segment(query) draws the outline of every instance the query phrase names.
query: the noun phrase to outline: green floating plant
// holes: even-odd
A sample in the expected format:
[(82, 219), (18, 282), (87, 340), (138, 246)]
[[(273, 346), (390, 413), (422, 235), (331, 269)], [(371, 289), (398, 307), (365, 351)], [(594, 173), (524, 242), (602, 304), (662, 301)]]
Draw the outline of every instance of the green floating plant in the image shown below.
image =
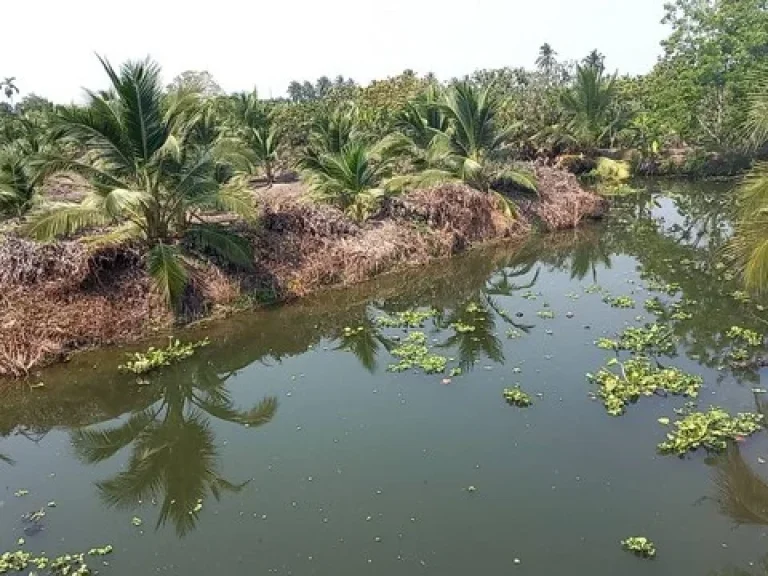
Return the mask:
[(595, 343), (600, 349), (623, 350), (638, 354), (661, 355), (659, 354), (672, 355), (676, 350), (676, 340), (670, 328), (659, 324), (655, 323), (641, 327), (629, 327), (622, 332), (617, 340), (602, 338), (598, 339)]
[(674, 431), (667, 433), (667, 440), (659, 444), (658, 448), (661, 453), (683, 455), (690, 451), (694, 451), (701, 447), (709, 451), (717, 452), (725, 450), (729, 440), (735, 440), (752, 435), (763, 428), (763, 415), (754, 413), (742, 413), (732, 416), (722, 408), (712, 407), (706, 412), (693, 412), (686, 415), (681, 419), (673, 423)]
[(656, 554), (656, 549), (654, 543), (646, 537), (634, 536), (636, 537), (630, 537), (620, 542), (625, 550), (629, 551), (640, 557), (647, 558), (653, 558)]
[(436, 316), (437, 311), (433, 309), (425, 311), (409, 310), (376, 318), (376, 322), (379, 326), (391, 328), (422, 328), (427, 320)]
[(732, 326), (726, 333), (727, 337), (733, 340), (747, 345), (753, 347), (759, 347), (763, 345), (763, 336), (752, 330), (737, 326)]
[(515, 386), (516, 387), (504, 389), (503, 394), (505, 399), (508, 404), (520, 407), (529, 407), (533, 402), (530, 396), (520, 388), (520, 384)]
[[(86, 562), (84, 553), (72, 554), (66, 554), (53, 558), (47, 557), (45, 553), (37, 555), (21, 550), (6, 552), (0, 555), (0, 574), (25, 572), (30, 567), (38, 571), (55, 576), (88, 576), (93, 574)], [(110, 544), (103, 547), (91, 549), (87, 554), (91, 556), (104, 556), (112, 553), (113, 548)]]
[(649, 299), (644, 302), (644, 307), (648, 312), (659, 315), (664, 313), (665, 309), (663, 304), (657, 296), (653, 298)]
[(556, 318), (554, 312), (550, 309), (547, 308), (540, 310), (537, 312), (537, 316), (543, 319), (552, 319)]
[(448, 361), (446, 357), (430, 354), (427, 344), (427, 336), (422, 332), (412, 332), (400, 345), (391, 351), (392, 355), (400, 359), (399, 363), (388, 366), (388, 370), (394, 372), (401, 372), (415, 368), (421, 368), (426, 374), (440, 373), (444, 372)]
[[(618, 416), (624, 413), (626, 405), (637, 400), (642, 396), (648, 397), (658, 393), (666, 393), (690, 397), (696, 397), (703, 381), (700, 377), (685, 373), (676, 368), (655, 368), (647, 358), (640, 357), (631, 359), (623, 363), (614, 358), (596, 374), (587, 374), (588, 378), (598, 385), (597, 396), (601, 399), (608, 413), (614, 416)], [(619, 374), (609, 370), (613, 366), (618, 366)]]
[(204, 340), (192, 343), (182, 343), (178, 340), (169, 339), (169, 343), (166, 348), (158, 349), (152, 347), (148, 348), (146, 352), (137, 352), (127, 356), (131, 359), (117, 368), (122, 372), (128, 372), (136, 374), (144, 374), (163, 367), (176, 363), (193, 355), (196, 349), (209, 345), (209, 341), (206, 337)]
[(612, 297), (608, 295), (603, 298), (603, 301), (609, 305), (614, 308), (621, 308), (628, 309), (635, 308), (635, 300), (627, 296)]
[(476, 327), (471, 325), (465, 324), (461, 322), (456, 322), (451, 324), (451, 327), (458, 333), (463, 334), (477, 331), (476, 330)]

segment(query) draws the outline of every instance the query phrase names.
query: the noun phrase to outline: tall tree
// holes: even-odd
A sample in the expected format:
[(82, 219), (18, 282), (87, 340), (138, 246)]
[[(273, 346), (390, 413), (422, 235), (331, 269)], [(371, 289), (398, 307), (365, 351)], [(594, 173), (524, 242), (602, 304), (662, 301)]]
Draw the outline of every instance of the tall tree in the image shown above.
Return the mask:
[(568, 133), (575, 142), (589, 151), (603, 144), (613, 125), (612, 118), (612, 106), (616, 93), (615, 76), (605, 77), (601, 67), (593, 66), (577, 66), (576, 77), (574, 85), (562, 94), (562, 104), (568, 116)]
[(215, 80), (212, 74), (207, 71), (201, 71), (189, 70), (183, 72), (175, 77), (171, 83), (166, 87), (169, 92), (178, 91), (197, 93), (205, 97), (216, 96), (223, 94), (223, 90)]
[(18, 94), (19, 90), (15, 83), (16, 77), (5, 77), (0, 83), (0, 89), (2, 89), (5, 96), (9, 101), (12, 101), (14, 94)]
[(658, 117), (660, 122), (689, 142), (704, 143), (715, 149), (730, 149), (742, 145), (742, 129), (746, 113), (743, 103), (754, 88), (753, 80), (756, 73), (764, 69), (768, 60), (768, 2), (764, 0), (732, 0), (724, 1), (676, 0), (667, 4), (664, 22), (672, 27), (672, 34), (663, 42), (664, 54), (650, 76), (652, 88), (647, 106)]
[(582, 66), (590, 68), (596, 68), (602, 72), (605, 68), (605, 56), (596, 49), (593, 49), (582, 61)]
[(557, 52), (555, 52), (549, 43), (544, 43), (539, 50), (539, 54), (536, 60), (536, 66), (548, 79), (552, 78), (553, 74), (557, 65), (557, 59), (556, 61)]
[(333, 84), (330, 79), (326, 76), (321, 76), (317, 81), (315, 87), (315, 91), (316, 95), (320, 100), (326, 97), (330, 94), (332, 87), (333, 89)]

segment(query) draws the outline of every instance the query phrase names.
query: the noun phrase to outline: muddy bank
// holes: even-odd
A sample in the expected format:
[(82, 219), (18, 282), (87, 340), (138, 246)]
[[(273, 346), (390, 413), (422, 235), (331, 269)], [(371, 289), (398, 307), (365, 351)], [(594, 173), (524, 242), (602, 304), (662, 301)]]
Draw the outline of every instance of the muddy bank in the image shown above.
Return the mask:
[(66, 358), (73, 351), (135, 340), (186, 322), (266, 302), (279, 302), (301, 297), (324, 288), (356, 284), (383, 273), (448, 257), (487, 242), (525, 238), (534, 227), (550, 230), (577, 227), (582, 220), (601, 216), (606, 208), (604, 199), (584, 191), (571, 174), (543, 167), (536, 169), (541, 195), (515, 197), (520, 214), (510, 219), (492, 196), (456, 184), (413, 192), (385, 202), (378, 214), (361, 226), (336, 209), (307, 202), (300, 185), (283, 186), (255, 193), (262, 213), (256, 228), (233, 223), (254, 245), (254, 269), (247, 274), (235, 273), (204, 256), (187, 263), (193, 268), (193, 281), (185, 296), (180, 317), (174, 318), (151, 289), (140, 248), (129, 245), (95, 251), (76, 241), (42, 245), (10, 236), (0, 244), (0, 376), (22, 377), (38, 366)]

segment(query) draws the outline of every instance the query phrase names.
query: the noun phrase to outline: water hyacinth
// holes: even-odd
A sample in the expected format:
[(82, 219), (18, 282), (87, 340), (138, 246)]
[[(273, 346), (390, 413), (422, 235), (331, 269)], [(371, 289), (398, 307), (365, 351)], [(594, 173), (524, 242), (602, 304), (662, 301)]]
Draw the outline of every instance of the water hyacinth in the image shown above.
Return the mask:
[(624, 549), (644, 558), (653, 558), (656, 554), (656, 549), (654, 543), (646, 537), (636, 536), (634, 537), (630, 537), (620, 542), (624, 548)]
[(442, 356), (430, 354), (427, 344), (427, 339), (425, 334), (421, 332), (413, 332), (405, 339), (401, 345), (391, 351), (392, 355), (400, 359), (399, 363), (388, 366), (388, 370), (394, 372), (400, 372), (415, 368), (421, 368), (426, 374), (441, 373), (445, 371), (448, 359)]
[(209, 345), (208, 339), (192, 343), (182, 343), (178, 340), (173, 340), (169, 339), (169, 343), (167, 347), (162, 349), (157, 349), (153, 347), (148, 348), (144, 353), (138, 352), (128, 355), (130, 359), (124, 364), (119, 366), (118, 370), (122, 372), (128, 372), (136, 374), (144, 374), (169, 365), (176, 363), (193, 355), (196, 349)]
[(693, 412), (687, 415), (682, 419), (673, 423), (674, 430), (667, 434), (667, 440), (659, 444), (658, 448), (661, 453), (683, 455), (690, 451), (694, 451), (701, 447), (709, 451), (717, 452), (725, 450), (729, 440), (734, 441), (751, 435), (763, 428), (764, 415), (753, 413), (742, 413), (732, 416), (722, 408), (712, 407), (706, 412)]
[(408, 310), (385, 316), (376, 317), (376, 322), (380, 327), (395, 328), (418, 328), (423, 327), (425, 322), (437, 314), (436, 310), (433, 309), (425, 311)]
[[(641, 357), (631, 359), (623, 363), (613, 359), (595, 375), (590, 374), (586, 376), (598, 386), (597, 396), (603, 401), (605, 407), (609, 414), (616, 416), (623, 414), (627, 404), (637, 401), (641, 396), (651, 396), (658, 393), (666, 393), (690, 397), (696, 397), (703, 381), (700, 377), (683, 372), (676, 368), (655, 368), (647, 358)], [(619, 375), (607, 368), (613, 366), (619, 366)]]
[(531, 397), (521, 389), (520, 385), (514, 386), (516, 387), (504, 389), (503, 394), (507, 403), (518, 407), (527, 407), (533, 404)]
[(630, 309), (635, 307), (635, 300), (629, 297), (625, 296), (612, 297), (608, 295), (603, 298), (603, 301), (611, 306), (611, 307), (616, 308)]

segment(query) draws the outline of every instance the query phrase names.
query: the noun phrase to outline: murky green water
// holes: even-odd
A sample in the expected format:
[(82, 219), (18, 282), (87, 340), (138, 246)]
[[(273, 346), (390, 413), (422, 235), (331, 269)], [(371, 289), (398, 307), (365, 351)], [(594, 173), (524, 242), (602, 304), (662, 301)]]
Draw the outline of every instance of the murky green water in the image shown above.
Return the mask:
[[(333, 292), (276, 310), (241, 316), (201, 329), (213, 342), (191, 361), (153, 377), (147, 387), (115, 372), (126, 350), (90, 353), (36, 376), (43, 388), (16, 385), (3, 393), (0, 414), (0, 465), (0, 550), (13, 550), (22, 536), (27, 550), (55, 554), (111, 544), (116, 548), (102, 574), (286, 574), (351, 575), (582, 574), (591, 576), (708, 574), (735, 566), (751, 571), (768, 549), (768, 438), (763, 432), (719, 457), (698, 453), (684, 459), (657, 455), (655, 447), (666, 431), (657, 421), (685, 403), (677, 397), (643, 399), (618, 418), (608, 416), (585, 379), (612, 356), (594, 345), (596, 338), (655, 319), (641, 305), (648, 298), (697, 300), (687, 316), (667, 320), (680, 340), (677, 356), (660, 360), (706, 378), (699, 404), (745, 411), (762, 410), (759, 370), (728, 366), (730, 344), (723, 332), (735, 324), (765, 332), (767, 313), (731, 294), (739, 287), (724, 280), (715, 255), (729, 231), (725, 187), (662, 185), (620, 203), (605, 224), (541, 239), (521, 248), (498, 247), (345, 291)], [(435, 307), (440, 315), (425, 327), (434, 351), (453, 358), (464, 374), (445, 383), (442, 376), (387, 372), (401, 330), (377, 328), (375, 317), (416, 307)], [(620, 550), (620, 539), (643, 534), (655, 540), (659, 557), (647, 562)], [(501, 390), (518, 382), (534, 396), (534, 406), (522, 410), (505, 404)], [(614, 309), (602, 301), (605, 294), (633, 296), (636, 309)], [(33, 526), (20, 517), (53, 501), (40, 525)], [(651, 285), (680, 284), (676, 298), (646, 289)], [(474, 331), (459, 333), (451, 323), (473, 325)], [(536, 315), (549, 304), (554, 320)]]

